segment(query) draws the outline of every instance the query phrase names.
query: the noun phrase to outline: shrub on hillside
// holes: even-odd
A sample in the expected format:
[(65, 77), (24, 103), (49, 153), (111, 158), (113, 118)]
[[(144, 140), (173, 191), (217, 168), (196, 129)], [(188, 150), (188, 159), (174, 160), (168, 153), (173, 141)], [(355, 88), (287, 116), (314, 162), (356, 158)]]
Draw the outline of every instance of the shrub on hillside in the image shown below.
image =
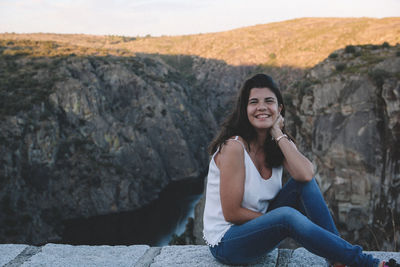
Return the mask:
[(382, 45), (383, 48), (389, 48), (390, 46), (391, 45), (387, 42), (384, 42)]
[(338, 57), (338, 54), (334, 53), (331, 53), (329, 56), (329, 58), (334, 59)]
[(351, 45), (349, 45), (345, 47), (345, 53), (353, 53), (353, 55), (356, 51), (356, 50), (355, 46)]

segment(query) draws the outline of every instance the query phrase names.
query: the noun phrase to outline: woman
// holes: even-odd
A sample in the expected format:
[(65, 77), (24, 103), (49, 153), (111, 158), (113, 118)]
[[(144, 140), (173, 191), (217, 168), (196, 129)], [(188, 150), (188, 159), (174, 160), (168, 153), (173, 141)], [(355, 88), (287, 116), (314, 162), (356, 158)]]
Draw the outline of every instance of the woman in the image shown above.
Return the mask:
[[(284, 125), (285, 109), (280, 91), (272, 78), (264, 74), (258, 74), (245, 81), (239, 94), (235, 108), (210, 146), (212, 157), (209, 168), (204, 215), (204, 239), (209, 244), (212, 255), (218, 260), (227, 264), (246, 264), (255, 262), (262, 256), (276, 248), (281, 241), (287, 237), (291, 237), (308, 250), (333, 262), (338, 262), (352, 266), (390, 266), (364, 253), (360, 246), (353, 246), (340, 237), (315, 180), (312, 163), (298, 151), (291, 137), (285, 132)], [(292, 177), (283, 188), (281, 180), (284, 167)]]

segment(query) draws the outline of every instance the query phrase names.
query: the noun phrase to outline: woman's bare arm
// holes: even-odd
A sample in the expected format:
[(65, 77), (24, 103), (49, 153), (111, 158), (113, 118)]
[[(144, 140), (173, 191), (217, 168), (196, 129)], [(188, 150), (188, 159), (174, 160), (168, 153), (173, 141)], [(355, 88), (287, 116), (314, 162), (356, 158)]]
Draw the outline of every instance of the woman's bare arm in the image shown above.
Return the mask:
[(278, 143), (281, 150), (285, 157), (283, 164), (293, 178), (293, 179), (306, 182), (309, 181), (313, 178), (314, 174), (313, 164), (299, 151), (297, 149), (293, 142), (290, 141), (286, 138), (282, 138)]
[[(296, 147), (294, 143), (287, 138), (282, 138), (277, 142), (285, 158), (283, 164), (290, 174), (295, 180), (302, 181), (309, 181), (313, 178), (314, 174), (314, 169), (313, 165)], [(273, 138), (275, 139), (283, 135), (281, 129), (283, 126), (283, 118), (280, 116), (270, 131)]]
[(245, 170), (244, 161), (244, 153), (242, 145), (236, 141), (228, 140), (216, 157), (216, 163), (220, 171), (220, 193), (222, 209), (225, 220), (234, 224), (242, 224), (250, 220), (262, 215), (262, 214), (242, 207), (241, 205), (244, 193)]

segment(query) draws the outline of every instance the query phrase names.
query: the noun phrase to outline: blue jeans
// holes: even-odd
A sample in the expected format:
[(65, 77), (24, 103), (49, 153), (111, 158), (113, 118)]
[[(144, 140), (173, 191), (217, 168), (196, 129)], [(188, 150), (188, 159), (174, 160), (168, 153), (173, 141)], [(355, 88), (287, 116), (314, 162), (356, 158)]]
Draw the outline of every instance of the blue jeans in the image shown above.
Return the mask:
[(267, 212), (261, 216), (245, 223), (241, 225), (233, 225), (226, 233), (219, 244), (210, 248), (211, 252), (216, 259), (226, 264), (247, 264), (256, 262), (262, 256), (276, 248), (283, 239), (290, 237), (297, 241), (301, 245), (311, 252), (327, 259), (332, 262), (339, 262), (351, 266), (368, 266), (375, 267), (379, 265), (379, 260), (374, 258), (370, 255), (362, 253), (362, 248), (356, 245), (352, 245), (340, 237), (315, 179), (313, 179), (309, 182), (299, 182), (291, 178), (275, 198), (271, 202)]

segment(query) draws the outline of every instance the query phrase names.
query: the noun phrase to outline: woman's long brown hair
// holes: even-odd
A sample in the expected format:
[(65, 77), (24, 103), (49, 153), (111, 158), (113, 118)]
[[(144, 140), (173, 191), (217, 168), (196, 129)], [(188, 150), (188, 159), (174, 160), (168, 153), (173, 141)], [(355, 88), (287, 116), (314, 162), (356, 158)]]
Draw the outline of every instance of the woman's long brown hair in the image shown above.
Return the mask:
[[(257, 74), (245, 81), (238, 95), (235, 106), (228, 117), (223, 123), (221, 129), (215, 138), (211, 143), (209, 147), (209, 152), (211, 155), (215, 153), (219, 147), (225, 144), (226, 140), (231, 137), (237, 135), (242, 137), (248, 145), (248, 150), (250, 151), (249, 143), (256, 139), (257, 134), (254, 128), (250, 123), (248, 119), (247, 112), (248, 99), (252, 88), (268, 88), (274, 93), (278, 101), (278, 106), (282, 104), (281, 116), (285, 117), (285, 108), (280, 90), (271, 77), (265, 74)], [(264, 149), (266, 157), (266, 165), (271, 168), (281, 166), (283, 161), (284, 156), (276, 142), (268, 135), (264, 144)], [(286, 132), (285, 127), (281, 130), (291, 138), (294, 142), (294, 139)]]

